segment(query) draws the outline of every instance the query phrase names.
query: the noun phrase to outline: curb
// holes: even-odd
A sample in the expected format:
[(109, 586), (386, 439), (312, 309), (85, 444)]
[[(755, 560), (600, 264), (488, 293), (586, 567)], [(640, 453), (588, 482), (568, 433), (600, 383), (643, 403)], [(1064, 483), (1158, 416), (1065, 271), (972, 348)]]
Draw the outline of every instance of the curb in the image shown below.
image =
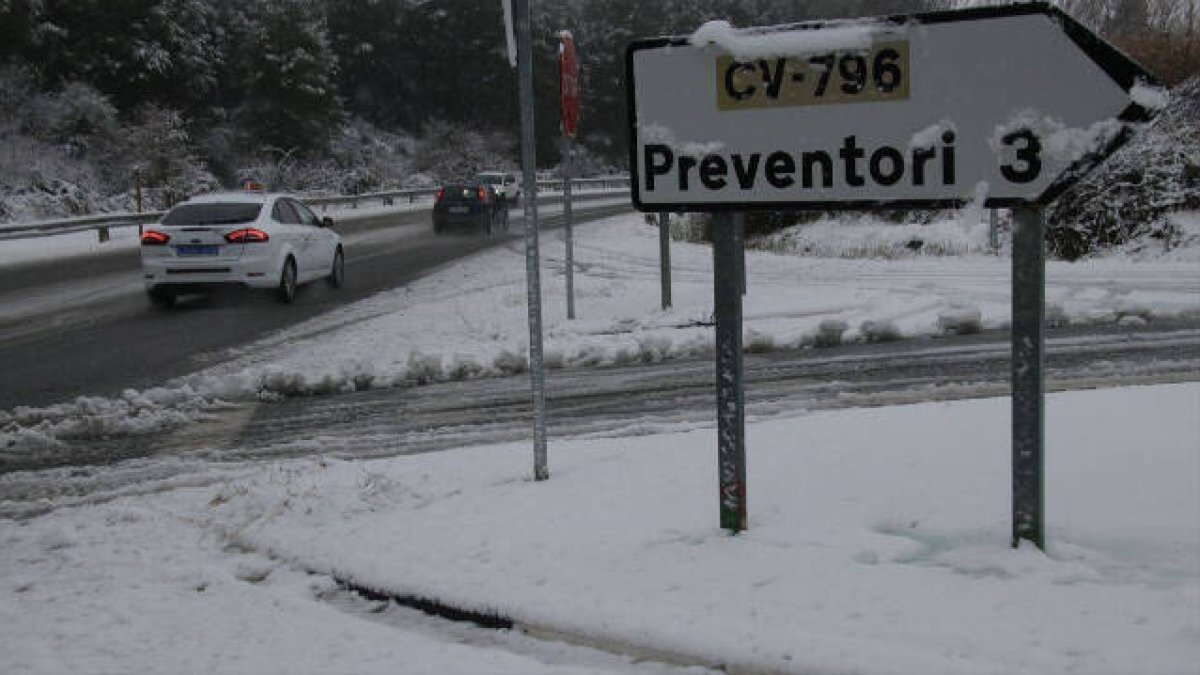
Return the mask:
[(357, 594), (369, 600), (384, 602), (390, 601), (405, 607), (418, 610), (429, 615), (453, 621), (471, 623), (486, 628), (498, 630), (513, 630), (517, 624), (510, 618), (494, 613), (488, 613), (454, 607), (426, 597), (407, 594), (397, 594), (362, 585), (334, 574), (330, 575), (341, 589)]
[(488, 629), (518, 631), (537, 640), (560, 642), (627, 657), (635, 662), (652, 661), (682, 667), (700, 667), (735, 675), (768, 675), (778, 671), (742, 664), (725, 663), (690, 654), (641, 645), (635, 645), (610, 638), (599, 638), (542, 625), (518, 621), (500, 613), (475, 611), (453, 606), (431, 598), (409, 594), (398, 594), (363, 585), (336, 574), (330, 574), (341, 589), (357, 594), (372, 601), (391, 602), (433, 616), (453, 621), (470, 623)]

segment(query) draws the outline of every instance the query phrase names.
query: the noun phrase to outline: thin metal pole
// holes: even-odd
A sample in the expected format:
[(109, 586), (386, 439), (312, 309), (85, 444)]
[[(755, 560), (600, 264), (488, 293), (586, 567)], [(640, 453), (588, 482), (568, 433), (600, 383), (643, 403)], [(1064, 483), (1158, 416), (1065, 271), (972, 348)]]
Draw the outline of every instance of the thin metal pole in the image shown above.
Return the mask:
[(739, 277), (737, 230), (731, 214), (716, 214), (713, 218), (714, 282), (714, 316), (715, 322), (719, 498), (721, 527), (736, 533), (747, 528), (747, 505), (742, 343), (742, 302)]
[(566, 270), (567, 318), (571, 320), (576, 319), (573, 276), (574, 259), (573, 252), (572, 204), (571, 166), (572, 162), (572, 140), (564, 134), (563, 139), (563, 177), (565, 233)]
[(747, 289), (747, 275), (745, 261), (745, 213), (735, 213), (734, 218), (735, 231), (737, 254), (738, 272), (739, 294), (745, 296)]
[(670, 245), (669, 220), (669, 213), (663, 212), (658, 215), (660, 254), (661, 305), (663, 310), (667, 310), (672, 307), (671, 282)]
[(1018, 546), (1021, 540), (1031, 541), (1040, 549), (1045, 549), (1044, 512), (1044, 326), (1045, 280), (1044, 215), (1039, 207), (1021, 207), (1014, 210), (1012, 273), (1012, 440), (1013, 547)]
[(530, 334), (530, 365), (534, 420), (534, 479), (541, 481), (549, 478), (547, 461), (540, 277), (538, 241), (536, 159), (532, 55), (531, 0), (514, 0), (513, 7), (518, 53), (518, 69), (521, 127), (521, 151), (524, 189), (524, 212), (528, 300), (528, 319)]

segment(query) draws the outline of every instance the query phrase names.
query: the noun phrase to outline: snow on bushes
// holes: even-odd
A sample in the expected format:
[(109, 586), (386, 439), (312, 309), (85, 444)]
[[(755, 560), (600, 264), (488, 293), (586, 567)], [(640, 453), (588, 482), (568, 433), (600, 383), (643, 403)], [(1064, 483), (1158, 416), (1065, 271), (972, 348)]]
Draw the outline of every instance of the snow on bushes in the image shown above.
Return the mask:
[(937, 324), (939, 331), (944, 334), (954, 334), (963, 335), (977, 333), (982, 330), (982, 313), (977, 307), (954, 307), (938, 315)]
[(1097, 251), (1122, 246), (1139, 239), (1149, 238), (1163, 242), (1161, 248), (1168, 248), (1181, 237), (1170, 216), (1181, 211), (1200, 210), (1200, 78), (1193, 78), (1171, 91), (1170, 100), (1156, 118), (1137, 131), (1128, 143), (1056, 201), (1048, 212), (1050, 251), (1069, 260)]
[(851, 214), (827, 215), (812, 223), (796, 225), (762, 236), (747, 237), (747, 248), (789, 254), (827, 258), (872, 259), (897, 259), (927, 256), (956, 256), (991, 253), (986, 225), (962, 222), (961, 214), (949, 214), (928, 224), (914, 223), (896, 224), (873, 214)]

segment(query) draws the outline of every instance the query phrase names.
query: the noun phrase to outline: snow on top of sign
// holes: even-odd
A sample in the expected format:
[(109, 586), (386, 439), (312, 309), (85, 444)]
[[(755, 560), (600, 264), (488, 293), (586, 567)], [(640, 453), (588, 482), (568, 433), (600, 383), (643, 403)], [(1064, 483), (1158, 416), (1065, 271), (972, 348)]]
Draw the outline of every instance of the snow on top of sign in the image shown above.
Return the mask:
[(943, 135), (947, 132), (957, 132), (957, 127), (950, 119), (944, 119), (936, 123), (932, 124), (913, 134), (909, 141), (909, 149), (929, 149), (934, 147), (943, 141)]
[(1004, 136), (1017, 131), (1030, 130), (1036, 135), (1041, 145), (1040, 156), (1044, 159), (1052, 159), (1068, 164), (1079, 160), (1090, 154), (1099, 153), (1122, 132), (1125, 124), (1114, 118), (1099, 121), (1086, 128), (1068, 127), (1059, 119), (1042, 115), (1032, 110), (1023, 110), (1014, 114), (1005, 123), (997, 125), (989, 142), (994, 151), (1001, 153), (1007, 163), (1017, 160), (1013, 152), (1022, 147), (1020, 143), (1013, 145), (1003, 143)]
[(659, 123), (652, 122), (639, 125), (641, 136), (645, 143), (656, 143), (666, 145), (672, 148), (678, 155), (698, 158), (706, 155), (720, 152), (726, 146), (721, 142), (711, 141), (707, 142), (693, 141), (681, 141), (676, 138), (673, 130)]
[(1170, 97), (1168, 92), (1165, 88), (1158, 86), (1149, 84), (1143, 81), (1138, 81), (1129, 92), (1134, 103), (1148, 110), (1156, 111), (1166, 108), (1169, 103)]
[(1044, 154), (1049, 157), (1072, 161), (1093, 153), (1099, 153), (1118, 136), (1124, 128), (1123, 124), (1114, 118), (1095, 123), (1086, 129), (1061, 126), (1043, 138)]
[(964, 233), (970, 238), (977, 241), (987, 240), (989, 227), (988, 220), (985, 216), (985, 205), (991, 189), (990, 182), (982, 180), (977, 182), (973, 190), (971, 200), (964, 205), (959, 225)]
[(865, 50), (870, 48), (883, 25), (876, 20), (849, 21), (832, 24), (816, 29), (808, 29), (768, 32), (735, 29), (728, 21), (714, 20), (704, 24), (689, 37), (689, 42), (695, 46), (716, 45), (736, 58), (745, 60), (816, 52), (833, 51)]

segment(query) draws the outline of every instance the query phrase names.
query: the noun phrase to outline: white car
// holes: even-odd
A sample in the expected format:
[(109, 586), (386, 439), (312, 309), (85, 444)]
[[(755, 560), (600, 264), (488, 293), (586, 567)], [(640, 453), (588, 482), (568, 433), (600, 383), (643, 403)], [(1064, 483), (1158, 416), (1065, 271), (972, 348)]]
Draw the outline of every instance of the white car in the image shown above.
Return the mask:
[(476, 180), (490, 186), (494, 193), (512, 204), (520, 200), (521, 194), (521, 188), (520, 179), (514, 174), (510, 172), (494, 172), (490, 171), (477, 174)]
[(240, 285), (253, 288), (273, 289), (281, 302), (290, 303), (295, 299), (298, 285), (324, 278), (333, 288), (341, 287), (344, 281), (344, 253), (339, 235), (331, 229), (332, 219), (319, 218), (299, 200), (287, 195), (248, 191), (219, 193), (195, 197), (172, 207), (158, 223), (147, 227), (141, 237), (141, 256), (144, 284), (151, 301), (157, 306), (170, 308), (180, 294), (210, 291), (225, 285)]

